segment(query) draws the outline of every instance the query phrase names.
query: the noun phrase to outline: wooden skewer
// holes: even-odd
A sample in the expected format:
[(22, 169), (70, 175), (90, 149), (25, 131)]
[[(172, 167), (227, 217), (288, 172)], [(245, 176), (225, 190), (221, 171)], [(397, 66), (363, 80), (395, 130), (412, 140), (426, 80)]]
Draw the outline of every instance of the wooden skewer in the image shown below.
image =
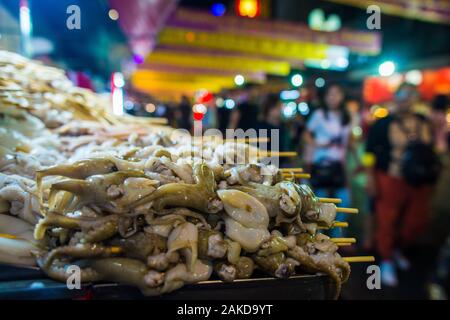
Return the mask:
[(339, 247), (344, 246), (350, 246), (353, 244), (349, 243), (337, 243), (335, 244)]
[(273, 151), (269, 151), (265, 152), (261, 151), (257, 154), (261, 157), (271, 157), (275, 156), (284, 157), (294, 157), (298, 156), (298, 153), (293, 151), (281, 152)]
[(299, 173), (303, 172), (303, 168), (280, 168), (279, 170), (284, 173), (289, 172)]
[(0, 238), (13, 239), (17, 239), (19, 238), (15, 236), (10, 234), (0, 234)]
[(342, 200), (338, 198), (318, 198), (319, 202), (324, 203), (331, 203), (338, 204), (342, 202)]
[[(341, 222), (335, 221), (331, 227), (332, 228), (340, 227), (341, 228), (345, 228), (349, 226), (348, 222)], [(318, 229), (322, 230), (325, 229), (329, 229), (328, 227), (322, 226), (318, 226), (317, 230)]]
[(356, 238), (330, 238), (330, 240), (336, 243), (356, 243)]
[(122, 248), (117, 246), (114, 246), (110, 248), (111, 253), (118, 253), (122, 252)]
[(337, 221), (333, 223), (333, 227), (340, 227), (344, 228), (349, 226), (348, 222), (339, 222)]
[(311, 175), (307, 173), (283, 173), (283, 176), (286, 177), (290, 177), (306, 179), (310, 179), (311, 177)]
[(375, 261), (375, 257), (373, 256), (354, 256), (352, 257), (343, 257), (343, 260), (350, 263), (355, 262), (373, 262)]
[(360, 211), (356, 208), (349, 208), (341, 207), (337, 207), (336, 210), (336, 212), (348, 213), (352, 214), (356, 214)]

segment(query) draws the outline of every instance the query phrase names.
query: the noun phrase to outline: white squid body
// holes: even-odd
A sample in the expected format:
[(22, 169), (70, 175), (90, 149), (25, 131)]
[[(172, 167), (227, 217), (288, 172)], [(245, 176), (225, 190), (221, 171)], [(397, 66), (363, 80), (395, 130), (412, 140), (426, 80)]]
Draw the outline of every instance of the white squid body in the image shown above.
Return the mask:
[(269, 238), (270, 234), (268, 230), (269, 218), (267, 211), (263, 204), (255, 198), (245, 193), (238, 190), (219, 190), (218, 194), (224, 205), (227, 215), (224, 219), (226, 227), (226, 235), (231, 239), (237, 242), (248, 252), (253, 252), (257, 251), (261, 244)]
[(0, 214), (0, 263), (25, 265), (32, 266), (36, 265), (35, 259), (31, 252), (36, 248), (33, 243), (33, 226), (30, 224), (20, 219), (15, 218), (11, 216)]

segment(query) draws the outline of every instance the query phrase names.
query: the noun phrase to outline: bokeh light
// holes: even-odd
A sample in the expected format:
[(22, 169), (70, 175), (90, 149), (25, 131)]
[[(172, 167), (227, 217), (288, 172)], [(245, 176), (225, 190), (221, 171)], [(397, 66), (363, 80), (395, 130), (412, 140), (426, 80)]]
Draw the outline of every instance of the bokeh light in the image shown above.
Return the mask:
[(211, 6), (211, 13), (215, 16), (219, 16), (219, 17), (224, 15), (226, 11), (226, 6), (222, 3), (216, 3)]
[(320, 88), (324, 87), (325, 83), (325, 80), (322, 78), (320, 77), (316, 79), (315, 82), (315, 86), (319, 88)]
[(233, 109), (235, 106), (235, 101), (231, 99), (226, 99), (225, 102), (225, 107), (228, 109)]
[(114, 9), (110, 9), (108, 13), (109, 18), (114, 21), (119, 19), (119, 15), (118, 11)]
[(378, 71), (381, 76), (390, 76), (393, 74), (394, 74), (396, 68), (394, 63), (391, 61), (386, 61), (379, 65)]
[(303, 83), (303, 79), (302, 75), (301, 75), (297, 73), (297, 74), (292, 75), (291, 80), (291, 84), (296, 87), (298, 87), (302, 85)]
[(245, 83), (245, 79), (244, 76), (243, 76), (239, 74), (235, 76), (234, 81), (236, 85), (241, 86)]
[(145, 109), (148, 113), (152, 113), (155, 112), (156, 108), (155, 104), (151, 103), (149, 103), (145, 105)]
[(405, 79), (406, 81), (407, 82), (414, 85), (419, 85), (422, 83), (423, 77), (421, 71), (417, 70), (410, 70), (412, 71), (408, 71), (405, 75)]

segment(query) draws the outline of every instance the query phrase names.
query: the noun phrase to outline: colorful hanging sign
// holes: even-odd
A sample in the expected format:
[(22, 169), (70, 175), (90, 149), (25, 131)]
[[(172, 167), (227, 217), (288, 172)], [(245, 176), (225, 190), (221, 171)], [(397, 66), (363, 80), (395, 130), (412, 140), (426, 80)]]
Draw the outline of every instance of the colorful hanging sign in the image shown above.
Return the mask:
[(276, 39), (268, 37), (239, 34), (224, 32), (197, 31), (193, 29), (167, 27), (161, 31), (159, 38), (159, 43), (165, 45), (174, 45), (212, 49), (246, 53), (251, 54), (260, 54), (272, 57), (280, 58), (301, 60), (308, 59), (327, 59), (326, 52), (330, 46), (324, 44), (289, 40), (283, 39)]
[(152, 83), (157, 82), (169, 82), (173, 83), (180, 82), (186, 82), (191, 84), (202, 83), (211, 83), (227, 85), (233, 85), (234, 76), (222, 76), (207, 74), (188, 74), (169, 72), (161, 72), (146, 70), (138, 70), (132, 75), (132, 80), (136, 80), (144, 82)]
[(285, 76), (289, 74), (290, 70), (290, 66), (289, 62), (281, 60), (265, 58), (260, 58), (257, 56), (252, 56), (236, 53), (231, 53), (207, 51), (196, 51), (190, 50), (158, 48), (151, 54), (147, 58), (143, 67), (145, 70), (146, 65), (168, 65), (193, 68), (200, 68), (212, 70), (229, 71), (233, 71), (237, 73), (256, 72), (261, 72), (281, 76)]
[(185, 81), (148, 81), (145, 77), (141, 77), (138, 73), (138, 75), (133, 75), (132, 80), (131, 80), (134, 87), (139, 90), (152, 94), (157, 91), (173, 91), (188, 92), (193, 93), (201, 89), (204, 89), (214, 93), (218, 92), (223, 88), (232, 88), (235, 84), (232, 82), (215, 82), (210, 81), (190, 83)]
[(230, 76), (235, 77), (238, 73), (244, 76), (247, 81), (258, 83), (262, 83), (266, 81), (266, 74), (263, 72), (254, 72), (238, 70), (229, 70), (211, 69), (203, 68), (202, 66), (196, 67), (186, 67), (174, 65), (164, 64), (150, 63), (146, 63), (140, 67), (139, 70), (146, 70), (159, 72), (170, 73), (176, 73), (184, 75), (200, 74), (204, 74), (220, 76)]
[(172, 27), (190, 29), (194, 29), (200, 31), (210, 31), (230, 33), (240, 35), (259, 36), (274, 39), (281, 39), (311, 43), (341, 46), (347, 47), (351, 52), (368, 55), (375, 55), (379, 53), (381, 49), (381, 33), (374, 31), (360, 31), (345, 29), (341, 29), (335, 32), (327, 32), (312, 30), (305, 24), (257, 19), (246, 19), (239, 17), (226, 15), (221, 17), (217, 17), (212, 15), (207, 12), (182, 8), (178, 8), (166, 23), (166, 27)]

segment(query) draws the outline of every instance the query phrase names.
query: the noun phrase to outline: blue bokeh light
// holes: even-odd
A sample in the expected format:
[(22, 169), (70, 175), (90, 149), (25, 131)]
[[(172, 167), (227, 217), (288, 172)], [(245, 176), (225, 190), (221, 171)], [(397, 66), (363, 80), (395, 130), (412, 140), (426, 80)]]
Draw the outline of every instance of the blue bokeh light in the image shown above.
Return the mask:
[(211, 11), (214, 16), (223, 16), (225, 14), (226, 10), (226, 6), (224, 4), (220, 3), (216, 3), (211, 6)]

